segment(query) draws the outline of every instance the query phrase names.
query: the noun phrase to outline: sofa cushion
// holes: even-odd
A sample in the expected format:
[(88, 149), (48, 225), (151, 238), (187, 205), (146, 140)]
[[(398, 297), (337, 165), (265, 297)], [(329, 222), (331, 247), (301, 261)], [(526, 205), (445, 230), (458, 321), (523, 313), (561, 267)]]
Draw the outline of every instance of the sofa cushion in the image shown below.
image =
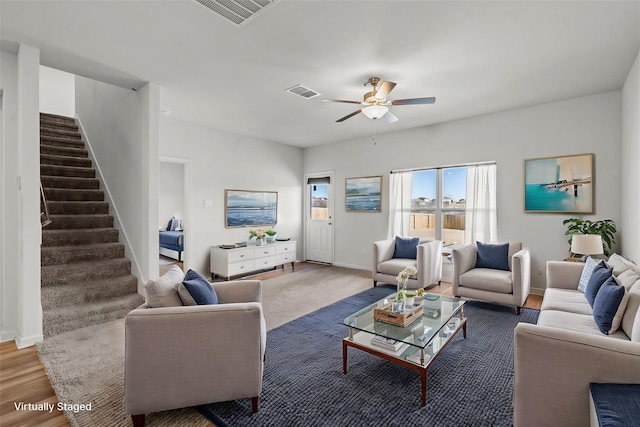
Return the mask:
[[(618, 284), (624, 287), (630, 292), (632, 286), (640, 280), (640, 274), (636, 273), (633, 269), (627, 269), (618, 275), (615, 279)], [(614, 276), (615, 274), (615, 268), (614, 270)]]
[(416, 260), (404, 258), (393, 258), (378, 264), (377, 268), (377, 272), (389, 275), (396, 276), (406, 267), (410, 265), (416, 266), (417, 264)]
[(630, 261), (619, 255), (614, 253), (608, 258), (607, 263), (612, 269), (613, 267), (613, 272), (614, 276), (618, 276), (625, 271), (630, 269), (635, 271), (635, 272), (640, 274), (640, 268), (634, 264)]
[(589, 302), (592, 307), (596, 296), (600, 288), (604, 282), (612, 276), (612, 269), (607, 267), (604, 263), (600, 264), (600, 262), (594, 269), (589, 279), (585, 293), (585, 297)]
[(510, 271), (482, 268), (474, 268), (459, 276), (459, 285), (464, 287), (501, 293), (508, 294), (512, 293), (512, 274)]
[(601, 332), (608, 335), (616, 331), (619, 327), (627, 304), (628, 294), (625, 288), (617, 284), (614, 278), (610, 277), (600, 288), (594, 301), (593, 308), (593, 314), (595, 322)]
[(586, 291), (587, 284), (595, 267), (602, 263), (604, 266), (604, 261), (600, 260), (596, 260), (590, 257), (588, 257), (586, 261), (583, 269), (581, 275), (578, 286), (578, 290), (582, 292)]
[(632, 287), (628, 294), (627, 305), (622, 319), (621, 328), (632, 341), (636, 342), (640, 342), (640, 283), (638, 283)]
[(205, 305), (218, 304), (218, 298), (215, 291), (206, 279), (193, 270), (189, 270), (185, 276), (184, 280), (178, 287), (178, 293), (185, 305)]
[(547, 288), (545, 291), (543, 300), (541, 310), (557, 310), (580, 314), (591, 315), (593, 314), (592, 308), (586, 299), (584, 293), (577, 290), (556, 288)]
[[(541, 310), (537, 324), (543, 326), (551, 327), (594, 335), (603, 336), (596, 324), (593, 316), (584, 314), (571, 313), (555, 310)], [(630, 339), (623, 331), (619, 330), (609, 335), (610, 337), (627, 341)]]
[(406, 237), (396, 236), (395, 241), (395, 245), (394, 258), (398, 258), (417, 259), (417, 247), (420, 243), (420, 237)]
[(178, 293), (178, 285), (181, 283), (185, 276), (182, 270), (177, 265), (173, 265), (162, 277), (148, 282), (145, 287), (147, 297), (146, 302), (150, 308), (163, 307), (183, 306), (183, 303)]
[(480, 242), (476, 242), (477, 250), (477, 258), (475, 268), (480, 268), (495, 269), (509, 271), (509, 243), (501, 244), (489, 244)]

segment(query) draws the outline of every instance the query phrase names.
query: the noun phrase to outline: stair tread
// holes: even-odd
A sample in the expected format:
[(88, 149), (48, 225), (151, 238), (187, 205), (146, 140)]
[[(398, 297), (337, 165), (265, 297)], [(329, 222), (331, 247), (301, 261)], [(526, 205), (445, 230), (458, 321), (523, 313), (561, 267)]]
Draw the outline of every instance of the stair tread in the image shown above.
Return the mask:
[(54, 269), (58, 267), (64, 266), (67, 268), (71, 268), (71, 266), (77, 267), (81, 267), (102, 266), (106, 264), (114, 264), (119, 265), (125, 263), (130, 263), (131, 261), (127, 258), (116, 258), (112, 259), (92, 261), (83, 261), (79, 262), (55, 265), (43, 266), (42, 269)]
[(110, 306), (114, 304), (119, 304), (124, 301), (136, 301), (141, 299), (144, 300), (143, 296), (137, 293), (133, 294), (134, 293), (124, 296), (111, 298), (96, 302), (87, 303), (79, 307), (75, 305), (69, 306), (65, 306), (51, 309), (46, 312), (53, 313), (65, 313), (80, 314), (77, 312), (84, 311), (93, 311), (97, 308)]
[(52, 251), (57, 250), (86, 250), (96, 248), (121, 247), (125, 245), (119, 242), (105, 242), (103, 243), (96, 243), (76, 245), (70, 245), (52, 246), (42, 247), (42, 250)]

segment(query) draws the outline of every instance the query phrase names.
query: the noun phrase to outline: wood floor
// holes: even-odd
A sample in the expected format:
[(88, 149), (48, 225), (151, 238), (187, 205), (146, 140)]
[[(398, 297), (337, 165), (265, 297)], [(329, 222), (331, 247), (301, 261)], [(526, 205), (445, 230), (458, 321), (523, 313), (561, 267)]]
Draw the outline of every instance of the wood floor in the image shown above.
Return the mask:
[[(70, 426), (63, 412), (54, 409), (51, 413), (44, 411), (17, 411), (14, 404), (21, 402), (35, 404), (49, 403), (55, 406), (58, 401), (43, 366), (39, 360), (35, 347), (18, 350), (15, 341), (0, 343), (0, 425), (4, 427), (33, 426)], [(264, 280), (292, 273), (291, 267), (269, 271), (251, 276), (256, 279)], [(323, 268), (327, 265), (305, 262), (295, 263), (295, 272)], [(542, 296), (531, 294), (525, 303), (525, 307), (540, 309), (542, 302)], [(447, 295), (452, 295), (450, 283), (443, 282), (440, 286), (433, 287), (428, 291)], [(363, 277), (371, 277), (371, 273), (363, 270), (353, 270), (353, 273)]]

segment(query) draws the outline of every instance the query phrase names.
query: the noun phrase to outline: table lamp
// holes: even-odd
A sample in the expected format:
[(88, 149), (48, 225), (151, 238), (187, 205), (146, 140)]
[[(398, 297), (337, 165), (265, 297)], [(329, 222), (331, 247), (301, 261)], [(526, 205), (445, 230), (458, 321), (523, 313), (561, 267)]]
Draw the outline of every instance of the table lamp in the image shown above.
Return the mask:
[(576, 254), (583, 255), (582, 260), (585, 261), (587, 256), (592, 255), (603, 254), (603, 244), (601, 235), (595, 234), (574, 234), (572, 238), (571, 245), (571, 252)]

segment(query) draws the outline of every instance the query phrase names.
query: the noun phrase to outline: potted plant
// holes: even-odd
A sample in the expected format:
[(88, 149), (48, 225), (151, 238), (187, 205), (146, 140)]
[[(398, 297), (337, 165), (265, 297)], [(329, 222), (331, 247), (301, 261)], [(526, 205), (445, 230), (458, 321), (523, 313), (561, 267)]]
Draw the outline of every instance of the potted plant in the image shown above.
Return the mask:
[(568, 228), (564, 235), (569, 235), (568, 242), (570, 246), (574, 234), (598, 234), (602, 237), (603, 245), (603, 251), (606, 256), (609, 256), (613, 247), (616, 243), (615, 238), (615, 234), (617, 231), (616, 226), (613, 220), (609, 219), (594, 221), (578, 218), (570, 218), (563, 221), (563, 225), (567, 225)]
[(266, 242), (269, 243), (273, 243), (275, 240), (277, 233), (277, 232), (271, 229), (272, 230), (267, 230), (265, 231), (266, 237)]

